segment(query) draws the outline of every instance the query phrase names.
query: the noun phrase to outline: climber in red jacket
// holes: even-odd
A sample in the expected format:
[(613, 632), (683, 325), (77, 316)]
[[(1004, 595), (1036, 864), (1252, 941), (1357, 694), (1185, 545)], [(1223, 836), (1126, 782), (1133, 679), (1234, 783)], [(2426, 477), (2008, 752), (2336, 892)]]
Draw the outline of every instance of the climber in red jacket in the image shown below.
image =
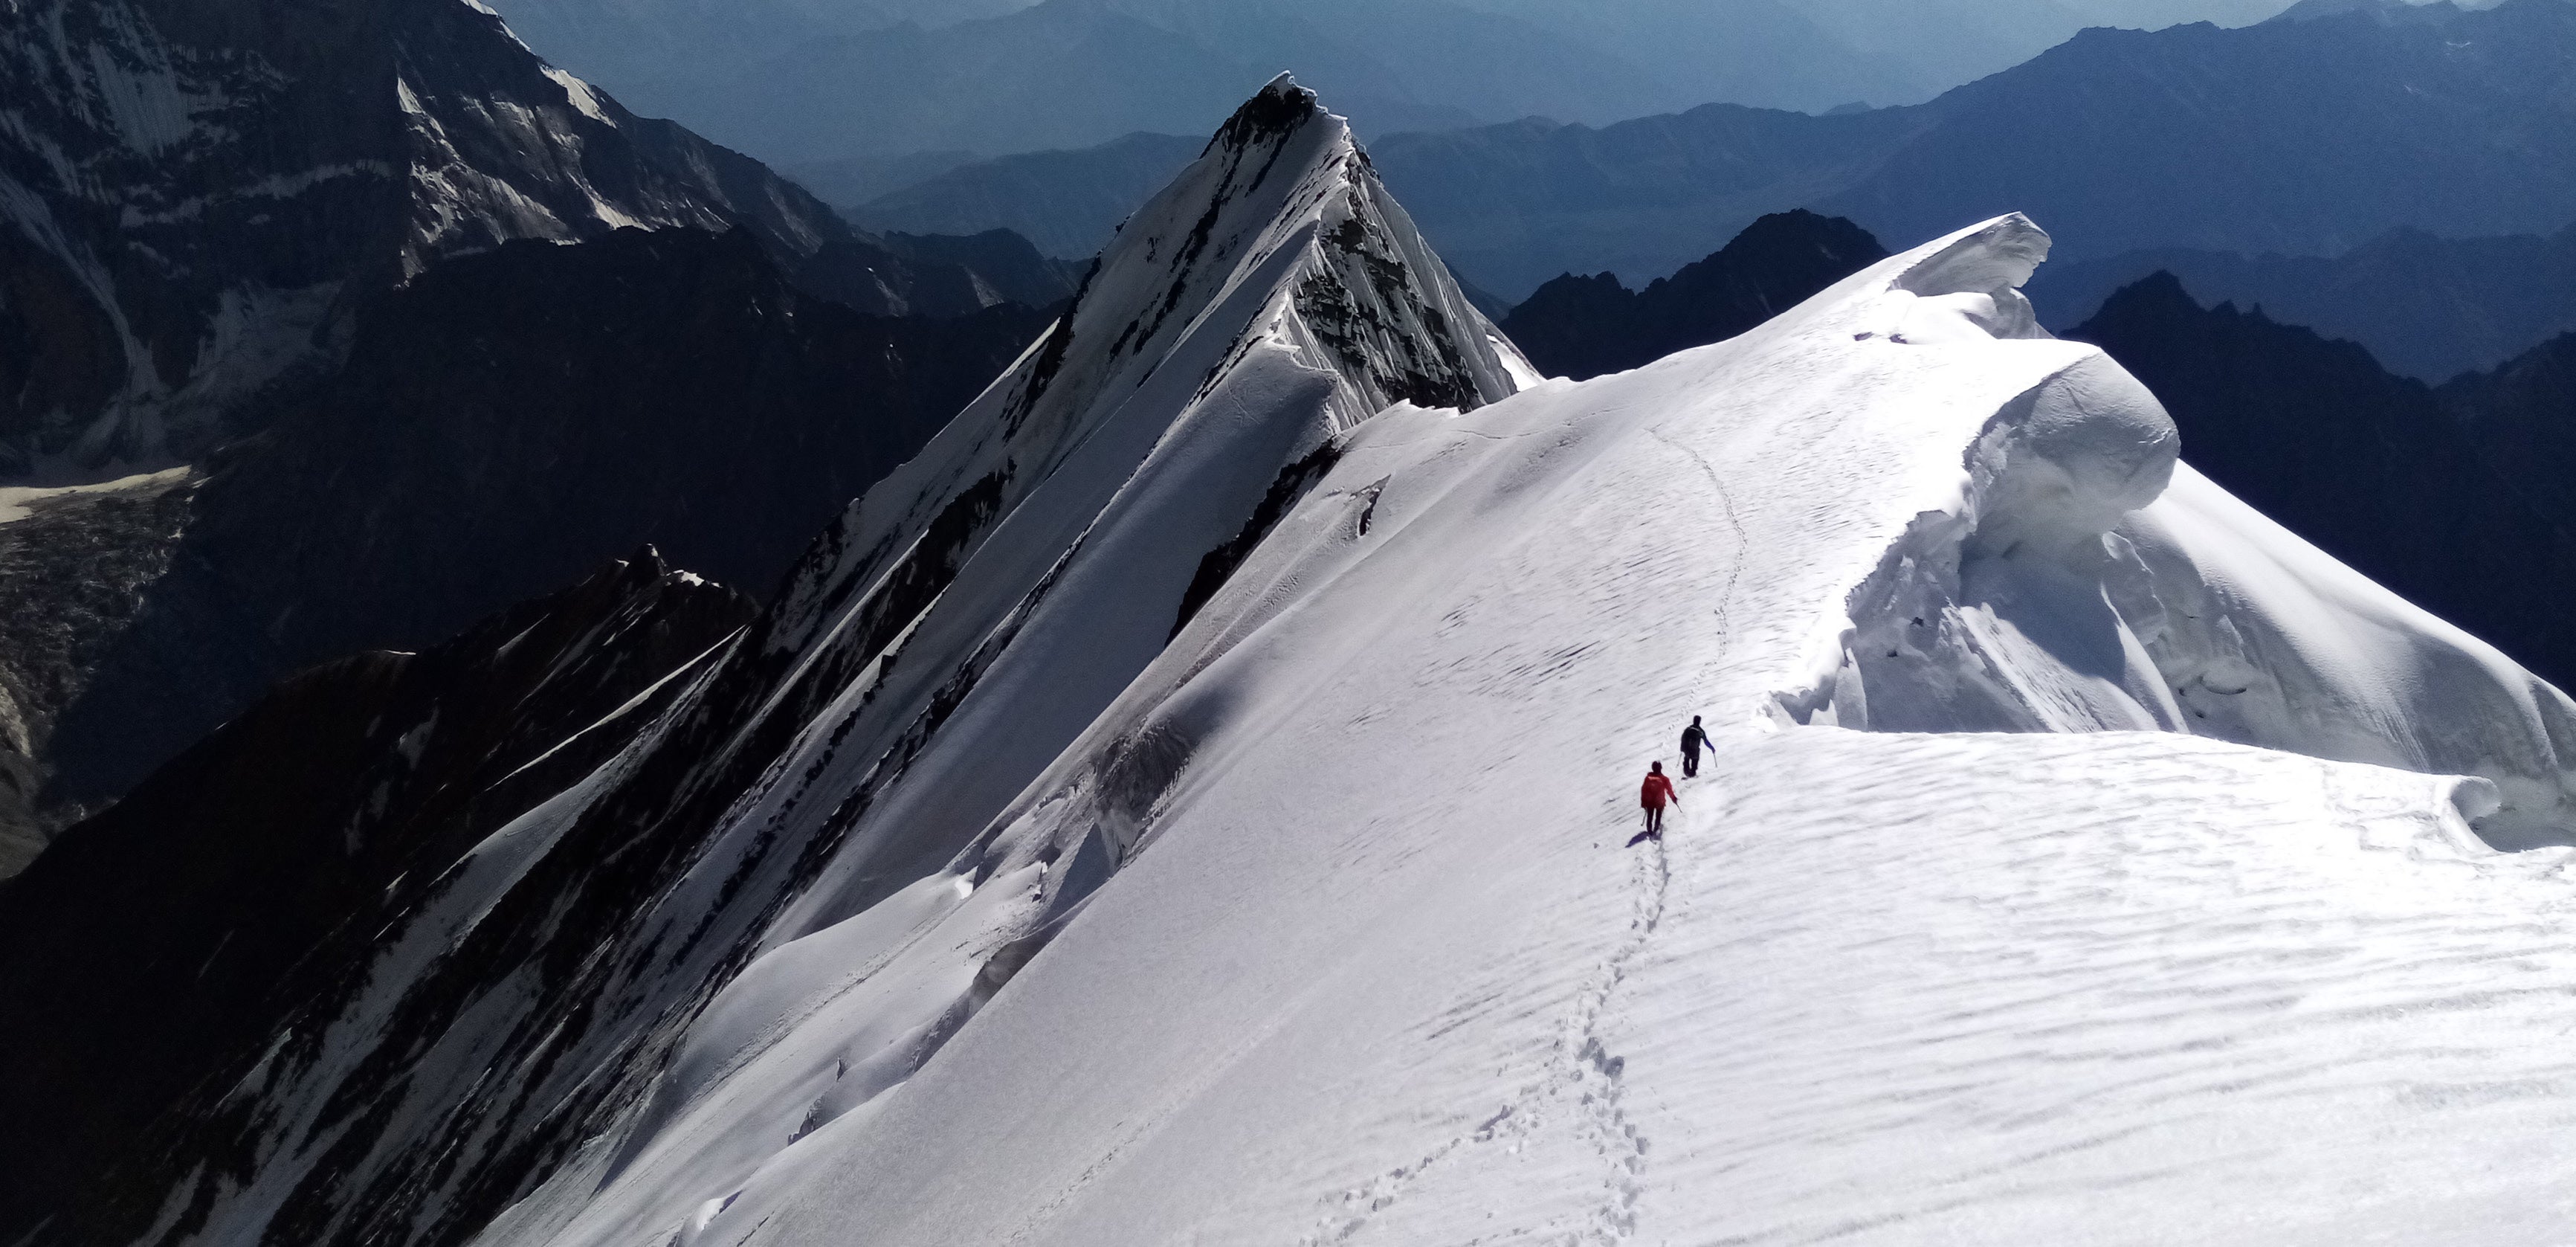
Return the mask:
[(1669, 777), (1663, 773), (1660, 761), (1652, 763), (1641, 788), (1640, 799), (1644, 815), (1645, 829), (1637, 839), (1660, 838), (1663, 812), (1667, 803), (1678, 806), (1678, 795)]

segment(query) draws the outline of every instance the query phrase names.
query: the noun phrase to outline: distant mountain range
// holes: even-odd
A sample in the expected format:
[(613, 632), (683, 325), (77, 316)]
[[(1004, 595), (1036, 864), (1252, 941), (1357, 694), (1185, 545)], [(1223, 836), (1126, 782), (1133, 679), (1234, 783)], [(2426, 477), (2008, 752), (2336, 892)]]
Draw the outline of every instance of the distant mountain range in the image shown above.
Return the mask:
[[(1849, 218), (1896, 244), (2011, 208), (2026, 209), (2058, 237), (2062, 264), (2152, 248), (2301, 256), (2345, 253), (2401, 227), (2452, 237), (2552, 232), (2576, 219), (2576, 7), (2565, 0), (2513, 0), (2488, 11), (2465, 12), (2446, 4), (2392, 14), (2363, 10), (2228, 30), (2202, 24), (2149, 32), (2092, 29), (2032, 60), (1923, 105), (1822, 116), (1717, 105), (1595, 128), (1533, 119), (1464, 130), (1386, 134), (1371, 145), (1373, 159), (1465, 280), (1513, 302), (1560, 273), (1614, 272), (1634, 283), (1676, 271), (1765, 214), (1802, 207)], [(1172, 155), (1133, 139), (1106, 150), (960, 168), (855, 209), (857, 219), (946, 232), (1031, 223), (1063, 192), (1085, 228), (1112, 215), (1101, 194)]]
[(1850, 218), (1890, 241), (1922, 238), (2012, 207), (2048, 224), (2068, 259), (2097, 258), (2146, 247), (2181, 246), (2250, 253), (2335, 254), (2403, 225), (2459, 236), (2551, 231), (2576, 219), (2576, 7), (2563, 0), (2515, 0), (2483, 12), (2444, 11), (2401, 22), (2365, 12), (2228, 30), (2193, 25), (2149, 33), (2092, 29), (2029, 62), (1918, 107), (1819, 117), (1715, 106), (1597, 129), (1527, 123), (1458, 132), (1388, 136), (1372, 152), (1429, 233), (1471, 281), (1512, 299), (1559, 272), (1668, 273), (1763, 213), (1801, 206)]
[[(1052, 256), (1086, 256), (1099, 250), (1133, 210), (1201, 152), (1204, 139), (1138, 132), (1089, 149), (1029, 153), (967, 164), (910, 186), (864, 200), (835, 199), (847, 217), (870, 228), (946, 233), (949, 222), (974, 221), (1020, 233)], [(821, 193), (830, 183), (808, 182)]]
[(718, 6), (703, 0), (499, 0), (513, 28), (543, 55), (628, 100), (775, 163), (881, 163), (931, 152), (998, 154), (1091, 146), (1133, 131), (1202, 134), (1272, 72), (1289, 67), (1326, 90), (1365, 132), (1502, 122), (1532, 115), (1599, 124), (1716, 101), (1816, 111), (1858, 102), (1911, 103), (2020, 62), (2091, 24), (2158, 25), (2211, 19), (2239, 24), (2270, 16), (2287, 0), (1072, 0), (840, 5), (784, 0)]
[(2159, 248), (2043, 268), (2027, 291), (2047, 324), (2063, 330), (2091, 316), (2113, 291), (2161, 270), (2177, 275), (2197, 297), (2263, 310), (2275, 319), (2360, 343), (2388, 369), (2432, 384), (2469, 371), (2493, 368), (2553, 334), (2576, 328), (2576, 224), (2551, 234), (2447, 239), (2413, 228), (2397, 230), (2335, 257), (2247, 255), (2187, 248)]
[(1878, 241), (1853, 223), (1800, 210), (1762, 217), (1719, 251), (1633, 292), (1610, 274), (1559, 276), (1511, 311), (1501, 325), (1541, 372), (1578, 381), (1646, 365), (1674, 352), (1727, 339), (1747, 331), (1889, 254)]

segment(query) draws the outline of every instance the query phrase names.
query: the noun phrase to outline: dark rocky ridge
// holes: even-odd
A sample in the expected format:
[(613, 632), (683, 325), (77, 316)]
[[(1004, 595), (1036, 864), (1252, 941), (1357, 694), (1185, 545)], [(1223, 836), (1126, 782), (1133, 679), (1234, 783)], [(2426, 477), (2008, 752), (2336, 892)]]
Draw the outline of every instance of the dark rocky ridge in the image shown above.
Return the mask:
[(487, 611), (567, 582), (608, 554), (647, 542), (724, 582), (766, 592), (836, 510), (917, 449), (1044, 329), (1045, 314), (1010, 304), (947, 320), (868, 316), (797, 291), (747, 233), (625, 230), (576, 247), (526, 241), (438, 265), (360, 316), (346, 367), (262, 432), (211, 459), (166, 572), (140, 592), (131, 627), (115, 633), (55, 733), (48, 804), (108, 800), (288, 672), (338, 653), (430, 644)]
[(1650, 283), (1643, 291), (1629, 291), (1609, 272), (1582, 278), (1567, 273), (1547, 283), (1502, 321), (1502, 328), (1544, 374), (1581, 380), (1638, 367), (1683, 349), (1720, 341), (1744, 332), (1888, 255), (1873, 236), (1848, 221), (1799, 210), (1762, 217), (1716, 253)]
[[(2225, 304), (2203, 309), (2171, 275), (2159, 275), (2119, 291), (2096, 316), (2067, 336), (2100, 345), (2158, 395), (2181, 432), (2185, 460), (2260, 511), (2391, 590), (2495, 645), (2541, 677), (2565, 688), (2576, 680), (2576, 618), (2566, 610), (2568, 585), (2576, 584), (2576, 541), (2491, 462), (2428, 386), (2387, 373), (2363, 348)], [(2518, 390), (2479, 385), (2444, 396), (2491, 429), (2513, 423), (2545, 428), (2549, 422), (2500, 410)]]
[(959, 313), (997, 301), (954, 265), (911, 263), (761, 165), (669, 122), (644, 119), (534, 57), (487, 11), (458, 0), (336, 0), (320, 6), (283, 0), (35, 0), (0, 11), (0, 105), (17, 119), (0, 140), (0, 332), (0, 476), (77, 476), (117, 462), (168, 465), (261, 425), (273, 405), (255, 401), (263, 390), (330, 362), (365, 300), (440, 260), (521, 238), (592, 239), (623, 225), (747, 230), (807, 288), (867, 311)]
[(105, 1170), (136, 1131), (241, 1050), (257, 1046), (387, 921), (430, 894), (462, 852), (628, 744), (677, 693), (668, 679), (746, 623), (753, 610), (742, 596), (666, 566), (649, 549), (556, 594), (508, 610), (421, 654), (366, 652), (292, 677), (104, 814), (69, 830), (25, 875), (0, 886), (0, 1103), (9, 1104), (11, 1129), (0, 1133), (0, 1225), (13, 1238), (73, 1185)]

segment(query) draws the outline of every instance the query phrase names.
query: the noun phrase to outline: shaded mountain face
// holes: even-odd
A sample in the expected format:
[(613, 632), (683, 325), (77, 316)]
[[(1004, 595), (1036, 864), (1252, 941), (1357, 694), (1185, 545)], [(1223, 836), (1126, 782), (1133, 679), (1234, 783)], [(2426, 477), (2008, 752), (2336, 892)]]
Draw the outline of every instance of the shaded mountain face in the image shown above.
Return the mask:
[[(2546, 427), (2527, 415), (2462, 426), (2425, 385), (2382, 370), (2364, 348), (2224, 304), (2205, 309), (2170, 275), (2158, 275), (2119, 292), (2069, 337), (2097, 344), (2152, 389), (2171, 413), (2192, 463), (2228, 491), (2364, 574), (2485, 638), (2552, 683), (2576, 681), (2576, 623), (2565, 610), (2566, 585), (2576, 582), (2576, 548), (2559, 505), (2545, 512), (2526, 500), (2538, 478), (2501, 473), (2477, 445), (2505, 426)], [(2480, 402), (2465, 387), (2453, 399), (2466, 409)]]
[(368, 652), (299, 673), (171, 763), (110, 812), (67, 831), (32, 871), (0, 887), (0, 1024), (0, 1094), (13, 1126), (0, 1140), (0, 1223), (18, 1231), (115, 1158), (118, 1148), (233, 1051), (262, 1044), (303, 995), (329, 989), (332, 972), (478, 842), (617, 752), (671, 700), (677, 677), (753, 615), (742, 596), (666, 566), (649, 549), (548, 597), (513, 607), (420, 654)]
[(2576, 494), (2566, 487), (2576, 476), (2576, 334), (2562, 334), (2489, 372), (2458, 377), (2437, 390), (2437, 397), (2489, 463), (2527, 505), (2548, 518), (2562, 541), (2576, 542)]
[[(1342, 121), (1284, 78), (1250, 101), (1097, 262), (1069, 312), (935, 438), (823, 530), (754, 624), (673, 682), (606, 760), (544, 779), (552, 794), (486, 841), (386, 896), (355, 947), (328, 946), (276, 1029), (294, 1039), (236, 1048), (186, 1096), (121, 1142), (122, 1161), (72, 1196), (11, 1210), (38, 1243), (129, 1243), (175, 1206), (182, 1234), (325, 1243), (460, 1244), (513, 1207), (550, 1207), (541, 1236), (588, 1242), (629, 1223), (683, 1217), (924, 1063), (1118, 864), (1062, 835), (996, 842), (984, 832), (1017, 791), (1099, 715), (1334, 459), (1337, 439), (1377, 411), (1404, 401), (1473, 408), (1510, 395), (1529, 367), (1470, 305), (1381, 186)], [(893, 978), (903, 989), (856, 1002), (883, 1043), (775, 1053), (741, 1096), (698, 1097), (703, 1041), (770, 1009), (779, 979), (742, 977), (757, 957), (860, 911), (900, 929), (947, 922)], [(1147, 743), (1116, 785), (1147, 804), (1167, 762)], [(472, 295), (473, 260), (427, 273), (409, 296)], [(528, 332), (540, 316), (457, 342), (478, 347)], [(674, 242), (658, 234), (563, 250), (564, 255)], [(546, 388), (537, 374), (505, 372), (481, 386)], [(429, 798), (414, 788), (386, 799), (396, 817)], [(478, 775), (440, 790), (456, 801), (489, 781)], [(364, 443), (338, 454), (361, 464), (382, 451)], [(501, 469), (533, 454), (506, 443)], [(277, 833), (328, 840), (327, 826)], [(470, 388), (450, 405), (492, 401)]]
[(1597, 128), (1520, 123), (1447, 133), (1386, 135), (1371, 146), (1389, 181), (1465, 277), (1505, 298), (1520, 298), (1557, 272), (1668, 273), (1760, 215), (1802, 206), (1853, 219), (1882, 238), (1922, 238), (2014, 206), (2051, 220), (2071, 260), (2171, 245), (2247, 253), (2334, 254), (2405, 225), (2457, 237), (2557, 230), (2576, 217), (2576, 8), (2559, 0), (2514, 0), (2493, 9), (2390, 24), (2359, 15), (2224, 30), (2199, 24), (2152, 32), (2092, 29), (2024, 64), (1916, 107), (1822, 117), (1715, 106)]
[(95, 802), (117, 794), (291, 670), (364, 647), (416, 648), (452, 633), (483, 611), (569, 581), (607, 552), (651, 542), (724, 582), (769, 592), (823, 521), (914, 452), (1046, 328), (1045, 314), (1012, 304), (945, 321), (868, 316), (798, 291), (747, 231), (626, 230), (574, 247), (523, 241), (433, 267), (359, 317), (345, 367), (260, 435), (216, 455), (189, 487), (184, 526), (125, 627), (113, 629), (47, 744), (50, 802)]
[(517, 239), (586, 240), (620, 227), (744, 229), (810, 287), (867, 311), (965, 311), (981, 305), (927, 282), (919, 291), (909, 266), (764, 167), (667, 122), (645, 120), (526, 51), (489, 11), (459, 0), (350, 0), (325, 6), (246, 0), (211, 6), (164, 0), (40, 0), (0, 12), (0, 103), (15, 119), (0, 142), (0, 477), (79, 477), (118, 462), (165, 466), (260, 425), (268, 410), (250, 399), (333, 358), (358, 304), (442, 259)]
[(2576, 225), (2551, 234), (2451, 239), (2413, 230), (2400, 230), (2336, 257), (2257, 256), (2179, 248), (2154, 249), (2069, 265), (2035, 278), (2030, 295), (2054, 327), (2068, 327), (2090, 316), (2112, 292), (2158, 271), (2172, 272), (2201, 298), (2263, 309), (2277, 319), (2314, 328), (2324, 335), (2358, 342), (2391, 371), (2431, 383), (2495, 367), (2552, 335), (2576, 326)]
[(1877, 240), (1851, 222), (1799, 210), (1760, 218), (1720, 251), (1638, 291), (1629, 291), (1611, 274), (1557, 277), (1512, 311), (1501, 326), (1542, 373), (1579, 380), (1638, 367), (1680, 350), (1720, 341), (1745, 332), (1888, 255)]

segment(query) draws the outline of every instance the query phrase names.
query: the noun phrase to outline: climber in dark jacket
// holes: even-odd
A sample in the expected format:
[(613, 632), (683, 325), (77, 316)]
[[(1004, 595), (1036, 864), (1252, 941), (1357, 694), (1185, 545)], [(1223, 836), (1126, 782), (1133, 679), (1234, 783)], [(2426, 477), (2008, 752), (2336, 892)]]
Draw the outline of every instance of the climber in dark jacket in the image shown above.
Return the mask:
[(1708, 738), (1701, 724), (1700, 716), (1694, 715), (1691, 724), (1682, 732), (1681, 745), (1683, 756), (1683, 774), (1685, 778), (1695, 777), (1699, 766), (1699, 757), (1701, 750), (1709, 745)]

